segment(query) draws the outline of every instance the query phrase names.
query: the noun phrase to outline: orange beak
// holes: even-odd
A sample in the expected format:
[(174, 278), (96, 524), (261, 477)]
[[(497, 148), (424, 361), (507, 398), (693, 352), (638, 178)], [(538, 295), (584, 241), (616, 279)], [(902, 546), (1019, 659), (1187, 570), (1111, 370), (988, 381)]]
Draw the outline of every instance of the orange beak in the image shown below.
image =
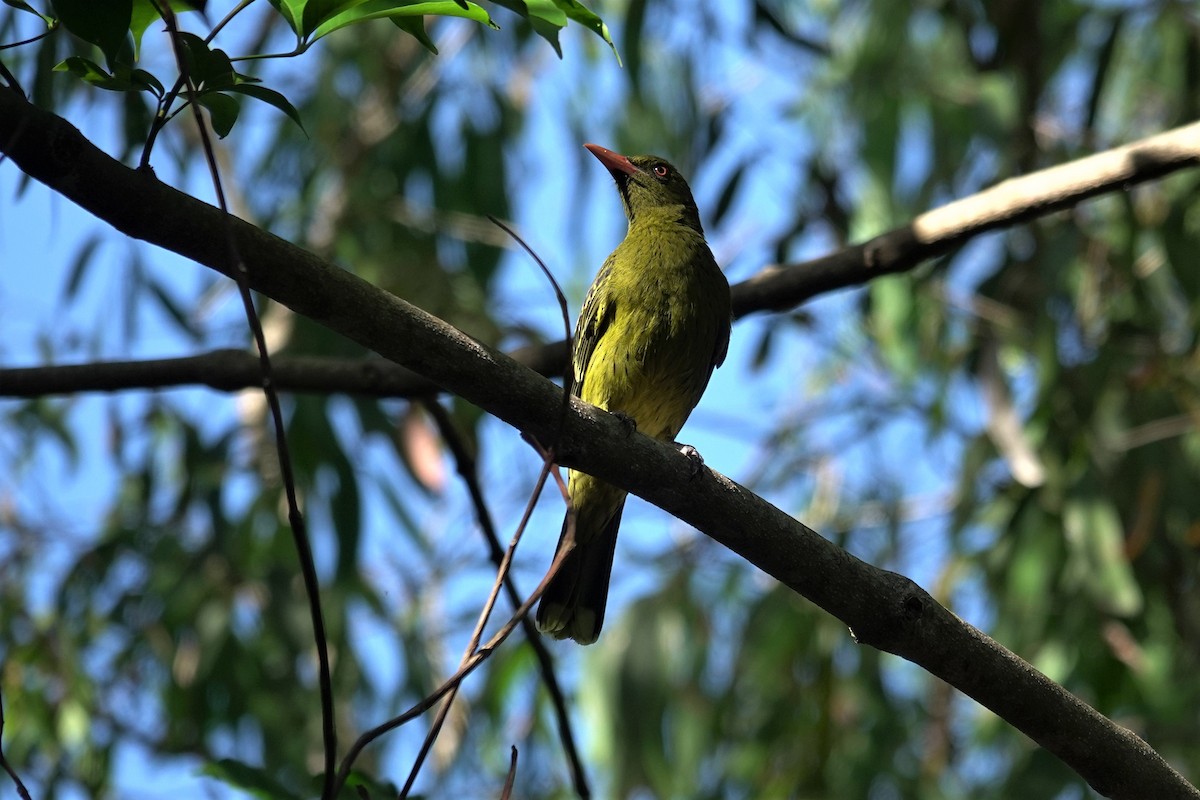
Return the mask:
[(584, 145), (614, 176), (620, 173), (631, 175), (638, 172), (638, 168), (631, 163), (627, 157), (601, 146), (589, 143)]

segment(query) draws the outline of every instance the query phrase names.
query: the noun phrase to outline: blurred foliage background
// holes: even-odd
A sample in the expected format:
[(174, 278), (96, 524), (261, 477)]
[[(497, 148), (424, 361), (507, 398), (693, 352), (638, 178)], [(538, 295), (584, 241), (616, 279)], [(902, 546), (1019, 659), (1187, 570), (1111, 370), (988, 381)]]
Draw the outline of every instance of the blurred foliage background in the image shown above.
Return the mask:
[[(601, 39), (576, 24), (544, 39), (527, 17), (490, 6), (499, 31), (464, 20), (427, 19), (439, 56), (384, 21), (333, 33), (300, 58), (240, 63), (294, 103), (306, 130), (268, 106), (248, 107), (218, 151), (237, 213), (336, 262), (484, 340), (507, 348), (563, 338), (552, 295), (538, 274), (483, 215), (511, 219), (556, 272), (574, 306), (623, 227), (611, 182), (578, 145), (586, 141), (668, 156), (690, 176), (716, 255), (735, 282), (770, 264), (801, 261), (905, 223), (923, 211), (996, 182), (1195, 120), (1200, 99), (1200, 17), (1191, 3), (733, 0), (708, 4), (619, 0), (591, 5), (610, 27), (623, 66)], [(1200, 779), (1200, 519), (1198, 175), (1190, 171), (970, 242), (935, 264), (735, 325), (732, 355), (683, 434), (707, 460), (861, 557), (912, 576), (941, 601), (1151, 744), (1193, 781)], [(311, 631), (260, 397), (174, 390), (16, 400), (0, 403), (0, 666), (6, 755), (41, 797), (149, 796), (177, 789), (236, 795), (227, 758), (258, 769), (289, 793), (310, 794), (321, 746)], [(1000, 798), (1089, 796), (1083, 781), (1001, 721), (908, 664), (855, 645), (840, 624), (677, 522), (639, 503), (627, 513), (608, 628), (595, 648), (553, 645), (592, 783), (601, 797)], [(427, 416), (407, 401), (309, 395), (285, 397), (289, 434), (322, 578), (342, 742), (420, 699), (454, 668), (493, 573), (463, 488)], [(185, 354), (250, 343), (234, 288), (220, 277), (84, 224), (69, 233), (71, 256), (41, 270), (9, 260), (0, 309), (0, 355), (7, 366)], [(527, 644), (515, 636), (470, 682), (416, 787), (427, 796), (497, 797), (513, 743), (520, 749), (516, 797), (572, 796), (549, 704)], [(48, 67), (90, 47), (62, 32), (2, 55), (39, 104), (69, 118), (108, 151), (135, 164), (150, 118), (145, 93), (102, 93)], [(440, 398), (480, 461), (483, 486), (504, 536), (514, 528), (539, 462), (510, 430), (451, 397)], [(358, 347), (265, 302), (263, 317), (277, 354), (360, 357)], [(211, 194), (195, 137), (181, 118), (162, 135), (152, 160), (160, 176), (207, 199)], [(270, 7), (258, 3), (223, 31), (216, 43), (232, 54), (288, 51), (292, 35)], [(516, 563), (518, 585), (531, 590), (550, 560), (562, 503), (547, 497)], [(425, 729), (416, 723), (367, 751), (359, 766), (382, 781), (402, 782)], [(4, 249), (25, 238), (18, 220), (49, 207), (5, 164)], [(143, 41), (145, 67), (169, 85), (172, 65), (159, 28), (152, 25)], [(0, 11), (0, 41), (30, 36), (26, 13)], [(51, 297), (52, 314), (23, 317), (23, 296)], [(180, 24), (202, 35), (212, 24), (183, 12)]]

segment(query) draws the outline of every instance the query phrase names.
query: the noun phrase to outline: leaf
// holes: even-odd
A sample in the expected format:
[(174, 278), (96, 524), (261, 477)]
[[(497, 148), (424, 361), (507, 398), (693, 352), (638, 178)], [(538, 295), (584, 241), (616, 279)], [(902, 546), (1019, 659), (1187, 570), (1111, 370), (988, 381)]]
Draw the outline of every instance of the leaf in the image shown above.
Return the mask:
[(140, 88), (135, 86), (130, 79), (124, 79), (111, 75), (93, 61), (79, 56), (71, 56), (53, 67), (53, 71), (67, 72), (94, 86), (111, 91), (130, 91)]
[(5, 4), (17, 9), (24, 11), (39, 17), (49, 27), (53, 27), (54, 22), (54, 18), (42, 14), (32, 7), (24, 0), (2, 0)]
[(745, 174), (748, 165), (748, 161), (740, 161), (719, 196), (712, 214), (712, 223), (714, 227), (720, 223), (729, 209)]
[(562, 53), (558, 35), (560, 30), (567, 25), (569, 18), (552, 0), (497, 0), (497, 4), (502, 6), (527, 19), (536, 33), (548, 42), (561, 59)]
[(558, 32), (572, 20), (592, 30), (609, 44), (620, 65), (621, 61), (606, 25), (602, 19), (582, 4), (573, 0), (495, 0), (498, 4), (529, 20), (535, 31), (550, 43), (561, 58), (562, 54), (558, 38)]
[[(157, 106), (157, 98), (152, 105), (145, 99), (144, 93), (134, 92), (126, 92), (123, 96), (121, 124), (123, 142), (119, 160), (125, 161), (141, 151), (144, 146), (146, 134), (152, 123), (154, 113), (151, 109), (151, 105)], [(152, 95), (157, 93), (148, 90)]]
[(207, 43), (197, 35), (181, 31), (179, 35), (185, 49), (188, 73), (195, 85), (206, 90), (222, 90), (229, 89), (237, 83), (238, 79), (228, 55), (220, 49), (210, 49)]
[(1123, 528), (1117, 510), (1109, 500), (1098, 497), (1067, 500), (1063, 512), (1064, 533), (1072, 551), (1073, 568), (1097, 606), (1107, 612), (1120, 616), (1129, 616), (1139, 613), (1143, 606), (1143, 597), (1124, 549)]
[(158, 8), (151, 0), (133, 0), (129, 29), (133, 39), (135, 59), (139, 57), (141, 40), (145, 31), (152, 23), (162, 18)]
[(641, 44), (647, 7), (647, 0), (632, 0), (628, 4), (623, 27), (623, 49), (626, 55), (626, 68), (630, 76), (632, 84), (636, 88), (640, 87), (642, 52)]
[(298, 37), (302, 37), (302, 24), (303, 12), (306, 0), (270, 0), (271, 5), (279, 12)]
[(100, 237), (96, 234), (92, 234), (82, 244), (76, 254), (68, 271), (68, 277), (64, 284), (61, 300), (66, 301), (73, 300), (77, 294), (87, 270), (92, 262), (92, 258), (101, 243)]
[(153, 74), (141, 69), (134, 69), (129, 72), (128, 78), (132, 84), (161, 98), (165, 92), (164, 86)]
[(364, 1), (362, 0), (285, 0), (281, 3), (277, 0), (271, 0), (272, 4), (280, 11), (301, 39), (305, 38), (325, 19), (335, 14), (340, 10), (345, 10)]
[(439, 53), (438, 49), (426, 31), (423, 17), (393, 17), (391, 20), (394, 25), (417, 39), (419, 43), (435, 56)]
[(300, 796), (290, 791), (265, 770), (238, 760), (225, 758), (206, 764), (199, 773), (215, 778), (229, 786), (244, 790), (252, 796), (264, 800), (300, 800)]
[[(354, 797), (384, 798), (400, 796), (400, 788), (391, 782), (371, 775), (366, 772), (355, 769), (347, 777), (346, 786), (354, 790)], [(319, 793), (321, 787), (314, 785), (314, 790)]]
[(915, 378), (919, 363), (912, 332), (913, 298), (913, 289), (911, 280), (903, 276), (882, 278), (871, 283), (869, 289), (872, 328), (877, 340), (880, 353), (897, 376), (907, 381)]
[(178, 302), (170, 293), (166, 287), (152, 276), (148, 276), (146, 282), (146, 288), (166, 315), (178, 326), (180, 332), (193, 339), (197, 339), (197, 332), (190, 318), (190, 308), (185, 304)]
[(303, 131), (305, 130), (302, 120), (296, 108), (289, 102), (285, 96), (274, 90), (251, 83), (239, 82), (232, 86), (227, 90), (251, 97), (274, 107), (286, 114)]
[(609, 45), (620, 66), (620, 58), (607, 26), (601, 18), (579, 2), (575, 0), (554, 0), (555, 5), (566, 13), (570, 19), (590, 29), (604, 40)]
[(80, 56), (72, 56), (55, 66), (54, 71), (67, 72), (90, 84), (106, 90), (124, 92), (147, 91), (161, 98), (165, 90), (156, 77), (144, 70), (134, 69), (125, 64), (117, 63), (112, 75), (94, 62)]
[(199, 95), (197, 102), (210, 111), (212, 126), (220, 139), (226, 137), (236, 122), (240, 108), (236, 100), (228, 95), (218, 92), (211, 92)]
[(453, 0), (438, 0), (431, 2), (403, 3), (396, 0), (369, 0), (356, 4), (324, 20), (311, 34), (314, 41), (347, 26), (373, 19), (405, 17), (417, 17), (425, 15), (457, 17), (470, 19), (493, 28), (498, 29), (486, 11), (474, 3), (468, 3), (465, 9)]
[(340, 584), (354, 581), (357, 575), (358, 558), (363, 530), (362, 521), (362, 501), (359, 489), (359, 482), (345, 450), (337, 448), (336, 455), (331, 458), (329, 466), (333, 466), (336, 472), (338, 486), (337, 491), (332, 493), (330, 504), (333, 526), (337, 533), (336, 581)]
[(115, 58), (129, 31), (131, 23), (133, 0), (53, 0), (52, 4), (56, 14), (64, 27), (75, 36), (97, 46), (110, 61)]
[[(157, 20), (162, 18), (156, 3), (163, 0), (133, 0), (131, 21), (129, 27), (133, 41), (135, 60), (139, 57), (141, 40), (146, 29)], [(174, 12), (181, 13), (198, 10), (202, 3), (189, 2), (188, 0), (170, 0), (169, 5)]]

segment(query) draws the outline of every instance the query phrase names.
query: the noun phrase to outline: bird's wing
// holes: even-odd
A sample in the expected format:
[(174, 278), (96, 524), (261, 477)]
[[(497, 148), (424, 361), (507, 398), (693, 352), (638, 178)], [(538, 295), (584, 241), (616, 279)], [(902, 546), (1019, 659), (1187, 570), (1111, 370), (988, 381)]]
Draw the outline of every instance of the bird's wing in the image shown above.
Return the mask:
[(599, 341), (609, 328), (615, 316), (617, 309), (616, 301), (607, 287), (613, 260), (611, 255), (605, 262), (588, 292), (576, 326), (573, 347), (574, 386), (573, 393), (578, 395), (591, 358)]
[(729, 322), (725, 322), (721, 328), (717, 345), (714, 351), (714, 355), (710, 370), (716, 369), (722, 365), (727, 355), (730, 341), (731, 326)]
[[(725, 318), (719, 322), (720, 328), (710, 371), (721, 366), (727, 355), (730, 342), (732, 317), (729, 313)], [(718, 284), (718, 288), (723, 290), (727, 298), (730, 290), (717, 264), (710, 251), (708, 255), (712, 261), (713, 267), (721, 278)]]

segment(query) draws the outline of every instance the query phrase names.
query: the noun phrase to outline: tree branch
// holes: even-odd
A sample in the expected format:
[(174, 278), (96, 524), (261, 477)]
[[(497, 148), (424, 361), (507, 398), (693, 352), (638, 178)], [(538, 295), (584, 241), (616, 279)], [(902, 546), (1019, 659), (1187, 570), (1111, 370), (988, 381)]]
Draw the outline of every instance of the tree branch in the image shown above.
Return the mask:
[[(788, 310), (819, 294), (866, 283), (877, 276), (908, 271), (925, 261), (947, 253), (969, 239), (989, 231), (1012, 226), (1072, 206), (1096, 195), (1127, 188), (1200, 163), (1200, 122), (1088, 157), (1003, 182), (989, 189), (922, 214), (907, 225), (823, 257), (790, 265), (770, 266), (732, 288), (734, 315), (739, 318), (755, 312)], [(7, 396), (39, 396), (60, 392), (98, 391), (200, 384), (227, 391), (259, 386), (258, 363), (233, 350), (203, 356), (140, 362), (124, 362), (0, 370), (0, 393)], [(366, 362), (345, 364), (326, 359), (290, 359), (277, 365), (279, 387), (293, 391), (337, 391), (370, 396), (416, 397), (437, 391), (431, 381), (399, 368)], [(509, 355), (545, 375), (560, 373), (568, 353), (567, 342), (523, 347)], [(20, 107), (13, 92), (0, 97), (0, 112), (7, 114)], [(117, 224), (115, 208), (112, 219), (64, 191), (72, 199), (131, 235), (144, 239)], [(15, 115), (0, 132), (8, 141), (19, 124)]]
[[(261, 388), (262, 378), (257, 356), (247, 351), (234, 349), (218, 349), (202, 354), (176, 358), (11, 368), (0, 368), (0, 397), (41, 397), (46, 395), (202, 386), (226, 392)], [(296, 393), (344, 393), (369, 397), (421, 398), (438, 394), (440, 390), (432, 381), (391, 361), (375, 357), (355, 359), (297, 356), (272, 357), (274, 384), (278, 390)], [(567, 356), (566, 341), (554, 344), (525, 346), (512, 351), (509, 357), (545, 376), (560, 376)]]
[(734, 315), (740, 317), (757, 311), (788, 310), (819, 294), (864, 283), (879, 276), (907, 271), (927, 260), (944, 255), (967, 240), (988, 231), (1009, 227), (1070, 207), (1098, 195), (1127, 188), (1200, 163), (1200, 123), (1193, 123), (1114, 149), (1006, 181), (971, 196), (921, 214), (909, 224), (823, 257), (792, 265), (768, 267), (733, 288)]
[[(1111, 722), (1024, 661), (948, 611), (907, 578), (862, 562), (731, 480), (708, 469), (693, 478), (691, 461), (671, 446), (637, 433), (630, 435), (618, 419), (574, 400), (560, 432), (562, 389), (517, 362), (421, 310), (272, 235), (236, 219), (230, 224), (248, 268), (251, 287), (408, 368), (543, 442), (560, 436), (560, 462), (640, 495), (725, 545), (847, 624), (858, 641), (912, 661), (982, 703), (1064, 761), (1100, 793), (1115, 798), (1200, 798), (1200, 794), (1134, 733)], [(12, 91), (0, 88), (0, 148), (24, 171), (130, 236), (157, 244), (219, 271), (226, 268), (220, 211), (107, 157), (63, 119), (29, 105)], [(1171, 157), (1152, 147), (1153, 153), (1129, 154), (1124, 159), (1160, 176)], [(842, 278), (800, 279), (811, 287), (845, 285), (850, 275), (864, 281), (870, 275), (847, 268), (829, 273)], [(914, 223), (911, 237), (919, 243), (951, 240), (939, 229)], [(878, 274), (883, 250), (863, 251), (871, 275)], [(1196, 146), (1200, 125), (1177, 131)], [(1194, 153), (1174, 159), (1179, 164), (1196, 162)]]

